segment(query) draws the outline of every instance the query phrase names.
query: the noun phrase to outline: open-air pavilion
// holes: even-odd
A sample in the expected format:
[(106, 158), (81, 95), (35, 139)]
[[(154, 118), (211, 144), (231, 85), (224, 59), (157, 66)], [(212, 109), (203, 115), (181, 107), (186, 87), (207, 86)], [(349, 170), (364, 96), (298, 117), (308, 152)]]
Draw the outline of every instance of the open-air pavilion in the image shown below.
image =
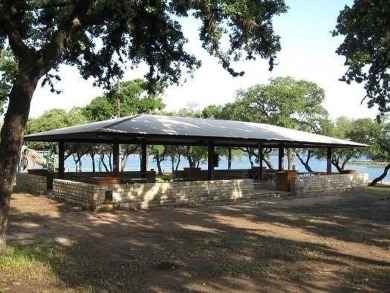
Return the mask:
[[(356, 148), (365, 147), (366, 145), (349, 141), (271, 125), (238, 121), (176, 117), (152, 115), (135, 115), (132, 116), (75, 126), (38, 133), (25, 136), (25, 141), (38, 141), (57, 142), (59, 146), (59, 156), (58, 181), (65, 179), (64, 162), (65, 143), (81, 143), (112, 144), (113, 162), (113, 176), (119, 176), (120, 172), (119, 161), (120, 144), (136, 144), (141, 146), (141, 169), (139, 173), (143, 176), (147, 171), (147, 145), (174, 145), (207, 146), (208, 151), (207, 190), (211, 190), (209, 185), (216, 181), (214, 177), (215, 147), (222, 147), (230, 148), (237, 147), (250, 147), (259, 148), (261, 154), (261, 148), (277, 148), (279, 153), (278, 168), (279, 172), (283, 170), (283, 159), (286, 148), (325, 148), (327, 155), (327, 174), (331, 175), (331, 156), (333, 148)], [(261, 158), (259, 170), (263, 170)]]

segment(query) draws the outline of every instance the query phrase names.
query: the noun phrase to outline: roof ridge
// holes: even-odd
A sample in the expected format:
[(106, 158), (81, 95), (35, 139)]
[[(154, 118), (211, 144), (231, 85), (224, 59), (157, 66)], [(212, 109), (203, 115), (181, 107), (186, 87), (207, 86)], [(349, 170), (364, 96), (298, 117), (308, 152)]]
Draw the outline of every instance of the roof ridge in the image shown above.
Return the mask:
[[(101, 128), (102, 129), (107, 129), (117, 125), (121, 123), (126, 121), (131, 120), (134, 118), (136, 118), (142, 115), (143, 114), (137, 114), (133, 115), (129, 115), (131, 116), (117, 118), (114, 122)], [(116, 120), (120, 119), (119, 120), (119, 121)]]

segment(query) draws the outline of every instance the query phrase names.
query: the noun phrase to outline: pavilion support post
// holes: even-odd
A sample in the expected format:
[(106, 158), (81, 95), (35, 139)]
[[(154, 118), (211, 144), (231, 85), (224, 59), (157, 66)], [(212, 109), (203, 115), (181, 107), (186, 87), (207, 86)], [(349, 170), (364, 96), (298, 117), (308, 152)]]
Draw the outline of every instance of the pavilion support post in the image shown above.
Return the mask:
[(59, 179), (63, 179), (65, 178), (64, 174), (65, 170), (65, 142), (63, 141), (59, 141), (58, 144), (59, 156), (59, 160), (58, 177)]
[(257, 179), (261, 179), (263, 176), (262, 172), (263, 170), (263, 148), (262, 144), (259, 144), (258, 148), (259, 156), (259, 178)]
[(113, 172), (114, 176), (119, 176), (120, 168), (120, 158), (119, 151), (120, 147), (119, 140), (115, 139), (113, 142)]
[(331, 162), (332, 150), (329, 146), (327, 149), (327, 173), (329, 176), (332, 172), (332, 166)]
[(278, 169), (279, 171), (283, 171), (284, 169), (284, 146), (280, 145), (282, 146), (279, 146), (278, 155)]
[(228, 149), (228, 170), (231, 170), (232, 156), (232, 151), (230, 147)]
[(215, 155), (214, 142), (212, 141), (211, 140), (208, 144), (208, 180), (213, 180), (214, 176), (214, 163)]
[(144, 178), (146, 177), (147, 165), (147, 146), (146, 142), (142, 142), (141, 147), (141, 174), (142, 178)]

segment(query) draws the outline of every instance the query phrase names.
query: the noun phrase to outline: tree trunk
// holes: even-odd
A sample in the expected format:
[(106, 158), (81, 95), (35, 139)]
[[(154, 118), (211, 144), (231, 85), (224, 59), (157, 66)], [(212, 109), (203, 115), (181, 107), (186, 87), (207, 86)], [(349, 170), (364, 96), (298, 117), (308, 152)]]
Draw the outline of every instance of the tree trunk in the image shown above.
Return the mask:
[[(31, 100), (39, 79), (48, 72), (58, 60), (64, 47), (64, 43), (80, 26), (80, 22), (75, 23), (71, 20), (77, 15), (84, 15), (91, 5), (91, 1), (76, 1), (73, 12), (68, 20), (63, 23), (53, 35), (52, 39), (48, 42), (39, 50), (30, 48), (24, 43), (18, 31), (18, 27), (13, 23), (2, 26), (2, 37), (7, 36), (11, 48), (18, 58), (18, 73), (14, 81), (13, 86), (9, 95), (9, 103), (0, 137), (0, 247), (0, 253), (3, 253), (6, 245), (6, 233), (10, 201), (17, 164), (19, 162), (25, 127), (27, 122), (30, 110)], [(4, 20), (11, 17), (8, 15), (2, 15)]]
[(81, 159), (78, 154), (79, 153), (76, 153), (72, 155), (73, 157), (73, 158), (75, 165), (75, 172), (81, 172), (81, 161), (80, 161)]
[(336, 163), (332, 162), (333, 166), (336, 167), (337, 171), (340, 173), (342, 170), (340, 166)]
[(92, 172), (95, 172), (96, 167), (95, 164), (95, 154), (91, 153), (92, 167)]
[(342, 169), (339, 164), (339, 157), (332, 157), (331, 159), (331, 163), (335, 168), (336, 166), (336, 168), (339, 173), (343, 170)]
[(313, 172), (313, 171), (309, 164), (309, 161), (311, 157), (311, 153), (309, 151), (307, 157), (306, 161), (304, 161), (302, 157), (298, 154), (300, 153), (296, 153), (297, 158), (298, 158), (301, 163), (305, 168), (308, 172)]
[(376, 178), (368, 185), (373, 186), (374, 186), (380, 181), (386, 177), (388, 172), (390, 168), (390, 162), (384, 169), (384, 171), (380, 176)]
[(250, 163), (251, 169), (254, 165), (252, 158), (252, 153), (250, 152), (248, 152), (248, 159)]
[(171, 163), (171, 168), (172, 176), (174, 173), (175, 169), (174, 168), (175, 164), (175, 160), (173, 156), (170, 157)]
[(294, 151), (293, 150), (289, 148), (290, 149), (287, 149), (288, 166), (288, 170), (292, 170), (294, 169), (295, 155)]
[(181, 160), (181, 156), (179, 153), (177, 160), (176, 166), (175, 167), (175, 171), (177, 171), (179, 167)]
[(162, 157), (158, 154), (156, 154), (156, 162), (158, 171), (158, 175), (162, 175), (163, 174), (162, 169), (161, 162), (165, 159), (161, 158)]
[(266, 165), (268, 169), (273, 170), (274, 170), (274, 168), (271, 161), (270, 162), (269, 158), (264, 156), (263, 159), (263, 161)]
[(112, 154), (110, 152), (108, 155), (109, 170), (111, 173), (113, 170)]
[(348, 156), (344, 158), (346, 159), (342, 159), (342, 157), (338, 156), (334, 157), (332, 157), (331, 161), (333, 166), (335, 166), (338, 172), (340, 172), (344, 170), (345, 166), (347, 163), (352, 157)]
[(100, 161), (104, 167), (106, 172), (109, 172), (109, 170), (104, 160), (105, 156), (104, 154), (100, 154)]
[(1, 256), (4, 252), (6, 247), (6, 231), (7, 227), (9, 210), (10, 204), (10, 195), (6, 197), (1, 199), (0, 222), (0, 249), (0, 254)]
[(192, 160), (192, 157), (188, 155), (189, 168), (195, 168), (195, 162), (196, 161)]
[(347, 163), (351, 158), (352, 157), (346, 157), (346, 158), (343, 162), (341, 168), (343, 171)]
[(121, 165), (121, 172), (124, 172), (124, 170), (127, 164), (128, 159), (130, 155), (131, 154), (126, 154), (122, 156)]
[(6, 233), (11, 195), (16, 171), (16, 167), (20, 159), (21, 149), (24, 135), (24, 131), (27, 121), (30, 109), (31, 98), (35, 90), (38, 78), (31, 78), (23, 72), (21, 67), (21, 72), (18, 76), (10, 93), (9, 98), (9, 104), (7, 112), (4, 119), (4, 123), (1, 130), (0, 151), (0, 211), (0, 254), (3, 253), (6, 245)]

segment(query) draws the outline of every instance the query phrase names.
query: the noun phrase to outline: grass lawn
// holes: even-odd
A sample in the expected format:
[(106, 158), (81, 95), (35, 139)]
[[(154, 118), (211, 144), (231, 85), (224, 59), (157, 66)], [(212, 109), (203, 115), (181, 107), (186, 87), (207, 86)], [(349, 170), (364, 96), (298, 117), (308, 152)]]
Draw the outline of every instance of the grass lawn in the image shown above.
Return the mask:
[(218, 206), (200, 206), (188, 208), (164, 208), (147, 211), (96, 213), (85, 211), (45, 198), (22, 193), (15, 193), (12, 198), (8, 233), (9, 237), (7, 253), (0, 258), (0, 292), (386, 292), (390, 287), (390, 187), (383, 186), (341, 195), (281, 200), (269, 200), (258, 198), (250, 201)]

